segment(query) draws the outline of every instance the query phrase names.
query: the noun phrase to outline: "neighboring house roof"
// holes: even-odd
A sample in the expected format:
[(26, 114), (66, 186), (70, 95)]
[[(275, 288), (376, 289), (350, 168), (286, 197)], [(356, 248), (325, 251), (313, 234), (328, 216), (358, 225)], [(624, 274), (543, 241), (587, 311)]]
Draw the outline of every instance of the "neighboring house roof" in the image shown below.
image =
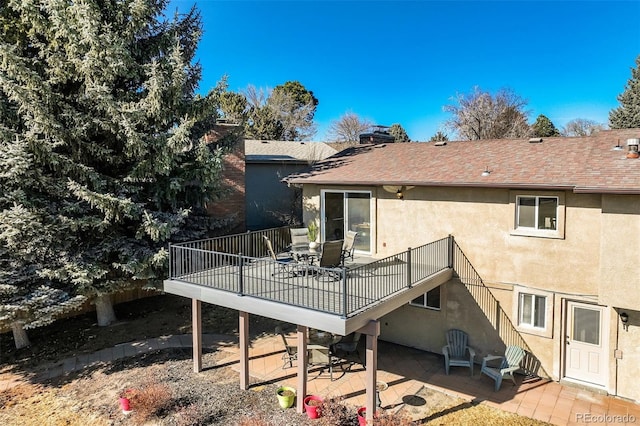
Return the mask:
[[(544, 138), (538, 143), (533, 143), (528, 139), (510, 139), (449, 142), (442, 146), (433, 143), (396, 143), (372, 145), (360, 145), (350, 148), (314, 165), (310, 172), (291, 175), (284, 180), (294, 184), (391, 185), (481, 187), (560, 189), (596, 193), (604, 192), (640, 194), (640, 159), (626, 158), (628, 138), (640, 138), (640, 129), (603, 130), (590, 137), (572, 138)], [(484, 170), (491, 171), (486, 177), (481, 174)], [(613, 149), (619, 144), (623, 150)]]
[(247, 162), (270, 162), (274, 161), (285, 162), (307, 162), (311, 163), (328, 157), (335, 154), (337, 151), (326, 144), (322, 142), (275, 141), (267, 140), (245, 140), (245, 157)]

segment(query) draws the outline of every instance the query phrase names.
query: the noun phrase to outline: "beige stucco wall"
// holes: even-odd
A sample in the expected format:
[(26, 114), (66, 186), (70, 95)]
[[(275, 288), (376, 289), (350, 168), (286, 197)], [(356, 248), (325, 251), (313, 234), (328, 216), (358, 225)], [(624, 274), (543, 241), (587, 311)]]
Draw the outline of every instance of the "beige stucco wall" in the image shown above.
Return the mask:
[[(543, 369), (549, 376), (557, 380), (563, 377), (564, 330), (566, 301), (571, 300), (608, 306), (609, 323), (605, 324), (610, 365), (606, 391), (640, 402), (640, 382), (631, 378), (640, 376), (640, 334), (638, 330), (640, 299), (640, 275), (637, 271), (640, 248), (640, 196), (606, 196), (565, 192), (514, 191), (503, 189), (417, 187), (405, 192), (404, 201), (379, 188), (372, 188), (374, 212), (374, 256), (383, 257), (445, 237), (451, 234), (513, 322), (517, 314), (517, 291), (542, 292), (547, 295), (550, 305), (548, 321), (551, 325), (545, 333), (521, 331), (521, 335), (540, 361)], [(478, 363), (485, 354), (502, 352), (504, 346), (484, 314), (461, 284), (455, 280), (443, 286), (441, 311), (435, 311), (407, 305), (381, 319), (381, 338), (409, 346), (440, 353), (447, 328), (461, 328), (470, 334), (472, 344), (478, 352)], [(515, 194), (555, 195), (560, 197), (563, 208), (559, 235), (553, 238), (517, 235), (513, 230), (515, 213)], [(304, 186), (306, 221), (320, 212), (320, 187)], [(628, 331), (619, 331), (618, 311), (613, 308), (626, 307), (632, 320)], [(622, 352), (622, 359), (616, 360), (613, 353), (617, 348)], [(342, 187), (346, 190), (364, 188)]]
[(640, 196), (603, 195), (600, 235), (601, 271), (599, 295), (599, 303), (629, 309), (640, 309)]

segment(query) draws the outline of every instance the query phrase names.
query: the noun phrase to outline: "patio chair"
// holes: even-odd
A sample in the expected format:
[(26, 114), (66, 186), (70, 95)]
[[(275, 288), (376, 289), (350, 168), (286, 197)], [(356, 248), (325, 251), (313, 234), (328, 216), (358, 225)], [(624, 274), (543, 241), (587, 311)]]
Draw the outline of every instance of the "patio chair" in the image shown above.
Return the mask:
[(282, 339), (283, 343), (285, 347), (285, 352), (282, 357), (283, 363), (283, 369), (289, 368), (293, 367), (293, 361), (297, 361), (297, 345), (289, 344), (281, 326), (275, 326), (275, 333), (280, 335)]
[(319, 376), (325, 368), (328, 368), (331, 382), (333, 379), (333, 355), (329, 347), (321, 345), (314, 344), (310, 344), (307, 346), (308, 358), (308, 367), (309, 369), (317, 367), (320, 367), (320, 371), (317, 376)]
[(445, 372), (449, 376), (450, 366), (458, 366), (469, 367), (471, 376), (473, 375), (475, 352), (472, 348), (468, 346), (468, 335), (464, 331), (457, 329), (451, 329), (446, 333), (447, 345), (442, 348), (442, 352), (445, 358)]
[(331, 346), (331, 351), (336, 357), (341, 358), (349, 362), (349, 366), (348, 369), (350, 369), (354, 363), (359, 363), (365, 365), (360, 356), (358, 349), (361, 333), (355, 332), (343, 337), (341, 340)]
[(290, 228), (291, 244), (291, 249), (294, 253), (297, 250), (302, 250), (309, 249), (308, 228)]
[(297, 261), (287, 254), (283, 254), (287, 257), (281, 255), (277, 255), (273, 249), (273, 246), (270, 240), (267, 236), (263, 236), (269, 255), (275, 262), (278, 268), (270, 275), (275, 276), (281, 274), (285, 274), (290, 277), (297, 275)]
[(342, 252), (343, 240), (337, 240), (333, 241), (327, 241), (322, 244), (322, 248), (318, 266), (316, 277), (318, 280), (322, 277), (328, 277), (334, 280), (338, 280), (342, 278), (342, 274), (336, 271), (330, 271), (322, 268), (340, 268), (342, 265), (342, 259), (341, 254)]
[[(505, 351), (505, 356), (497, 356), (491, 355), (484, 357), (481, 369), (481, 374), (483, 373), (495, 380), (495, 391), (497, 392), (500, 388), (503, 378), (510, 378), (515, 386), (516, 382), (513, 374), (520, 368), (520, 363), (526, 354), (523, 349), (517, 346), (508, 346)], [(489, 362), (500, 359), (502, 363), (497, 367), (492, 367), (487, 364)]]
[(348, 231), (343, 244), (341, 256), (341, 263), (344, 264), (346, 260), (350, 258), (353, 262), (354, 258), (355, 240), (358, 233), (354, 231)]

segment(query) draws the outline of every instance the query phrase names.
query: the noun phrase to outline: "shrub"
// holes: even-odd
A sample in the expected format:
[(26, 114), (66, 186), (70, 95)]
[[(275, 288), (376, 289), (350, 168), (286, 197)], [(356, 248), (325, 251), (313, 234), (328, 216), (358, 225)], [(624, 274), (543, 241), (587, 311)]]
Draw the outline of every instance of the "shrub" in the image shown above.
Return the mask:
[(161, 411), (168, 408), (170, 406), (172, 399), (171, 391), (167, 385), (153, 381), (144, 384), (129, 396), (132, 413), (132, 420), (134, 424), (142, 424), (149, 420), (152, 416), (156, 415)]

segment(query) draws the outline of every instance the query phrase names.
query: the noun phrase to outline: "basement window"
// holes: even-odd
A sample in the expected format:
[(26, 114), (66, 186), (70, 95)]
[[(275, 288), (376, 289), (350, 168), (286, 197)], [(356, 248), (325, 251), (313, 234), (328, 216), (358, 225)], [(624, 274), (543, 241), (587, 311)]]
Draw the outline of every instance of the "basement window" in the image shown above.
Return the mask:
[(410, 305), (415, 306), (436, 310), (441, 310), (441, 285), (435, 288), (414, 299), (410, 303)]
[(554, 296), (552, 292), (518, 285), (514, 285), (513, 298), (513, 314), (514, 322), (518, 331), (524, 333), (549, 338), (553, 338), (553, 324)]
[(546, 328), (546, 297), (544, 296), (534, 294), (520, 293), (519, 308), (519, 325), (522, 326), (544, 329)]

